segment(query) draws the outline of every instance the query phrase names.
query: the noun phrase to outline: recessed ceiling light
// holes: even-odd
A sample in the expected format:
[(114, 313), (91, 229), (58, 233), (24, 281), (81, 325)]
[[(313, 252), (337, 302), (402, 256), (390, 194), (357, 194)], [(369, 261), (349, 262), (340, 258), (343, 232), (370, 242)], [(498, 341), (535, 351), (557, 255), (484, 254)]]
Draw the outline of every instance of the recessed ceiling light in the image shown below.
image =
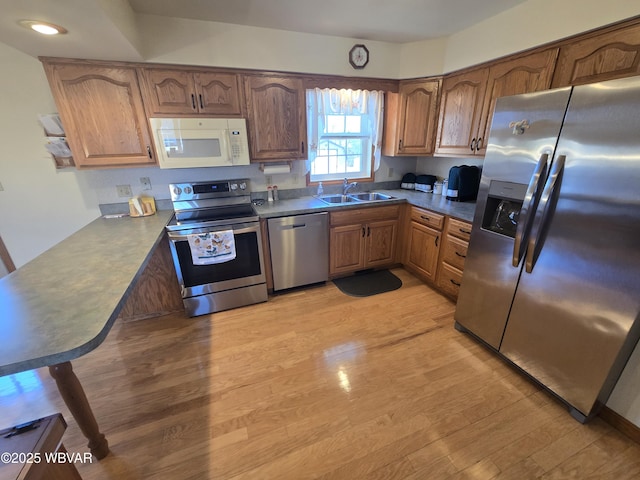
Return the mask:
[(53, 24), (47, 22), (43, 22), (31, 20), (22, 20), (18, 22), (20, 25), (46, 35), (66, 34), (67, 30), (63, 27)]

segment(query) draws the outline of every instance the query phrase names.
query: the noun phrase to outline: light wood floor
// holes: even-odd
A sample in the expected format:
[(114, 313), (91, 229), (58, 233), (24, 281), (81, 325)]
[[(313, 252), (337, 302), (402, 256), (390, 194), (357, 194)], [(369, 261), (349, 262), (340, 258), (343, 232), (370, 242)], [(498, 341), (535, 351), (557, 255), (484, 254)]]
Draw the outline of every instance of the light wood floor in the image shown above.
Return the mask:
[[(640, 447), (597, 418), (586, 426), (575, 422), (561, 405), (468, 336), (453, 329), (454, 304), (400, 269), (394, 271), (405, 283), (400, 290), (365, 298), (346, 297), (332, 284), (272, 297), (268, 303), (191, 319), (178, 315), (126, 323), (118, 321), (102, 346), (73, 363), (113, 452), (104, 461), (77, 466), (84, 479), (187, 479), (408, 479), (500, 479), (555, 478), (634, 479), (640, 478)], [(64, 439), (68, 452), (87, 452), (86, 442), (61, 401), (52, 379), (44, 369), (0, 379), (1, 427), (61, 411), (69, 423)]]

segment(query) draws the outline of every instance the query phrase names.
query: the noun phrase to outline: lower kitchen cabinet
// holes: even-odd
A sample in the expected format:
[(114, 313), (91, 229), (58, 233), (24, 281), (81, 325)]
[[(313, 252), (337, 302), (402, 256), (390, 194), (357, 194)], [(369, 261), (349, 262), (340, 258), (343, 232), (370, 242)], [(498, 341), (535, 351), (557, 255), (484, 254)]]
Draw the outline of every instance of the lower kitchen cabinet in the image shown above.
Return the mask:
[(468, 248), (468, 244), (471, 231), (471, 224), (460, 220), (449, 217), (446, 223), (444, 238), (438, 271), (436, 284), (439, 289), (444, 293), (455, 299), (458, 295), (462, 279), (463, 270)]
[(406, 268), (420, 278), (429, 282), (435, 282), (436, 274), (437, 270), (442, 226), (444, 222), (444, 217), (436, 213), (416, 207), (412, 206), (410, 210), (409, 222), (407, 236), (407, 246), (404, 263)]
[(335, 276), (350, 273), (368, 268), (380, 267), (394, 264), (396, 260), (395, 255), (398, 231), (399, 204), (389, 206), (373, 207), (332, 212), (330, 216), (330, 275)]

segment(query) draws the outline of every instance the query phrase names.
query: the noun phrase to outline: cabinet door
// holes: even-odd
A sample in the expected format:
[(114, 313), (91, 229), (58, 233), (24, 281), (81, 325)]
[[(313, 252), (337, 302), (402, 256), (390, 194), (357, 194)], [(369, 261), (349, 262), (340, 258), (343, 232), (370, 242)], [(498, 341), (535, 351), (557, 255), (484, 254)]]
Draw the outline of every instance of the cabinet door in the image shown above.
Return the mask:
[(145, 96), (145, 105), (150, 116), (160, 114), (190, 114), (197, 113), (198, 109), (192, 72), (177, 70), (170, 70), (150, 68), (144, 68), (140, 70), (143, 81), (143, 88)]
[(640, 25), (633, 25), (628, 27), (589, 37), (561, 47), (552, 85), (554, 88), (559, 87), (597, 82), (636, 75), (640, 74)]
[(397, 230), (398, 220), (389, 220), (387, 221), (373, 222), (367, 226), (365, 254), (365, 267), (372, 267), (394, 263), (397, 234)]
[(87, 64), (45, 62), (44, 66), (74, 158), (76, 165), (80, 168), (86, 167), (129, 166), (151, 165), (156, 163), (151, 147), (150, 137), (135, 68), (123, 67), (106, 67)]
[(434, 282), (436, 274), (438, 259), (440, 236), (440, 232), (415, 222), (411, 222), (409, 233), (409, 243), (406, 263), (426, 279)]
[(437, 116), (438, 96), (440, 85), (440, 79), (415, 82), (401, 82), (400, 91), (396, 99), (395, 94), (390, 94), (387, 103), (388, 112), (385, 116), (384, 155), (431, 155), (434, 150)]
[(485, 154), (495, 107), (496, 99), (500, 97), (540, 91), (550, 89), (554, 68), (559, 49), (555, 48), (493, 65), (489, 69), (483, 109), (476, 142), (476, 153), (481, 155)]
[(363, 225), (346, 225), (344, 226), (332, 227), (330, 230), (330, 274), (346, 273), (362, 269), (364, 268), (364, 241), (366, 233), (366, 227)]
[(454, 155), (475, 155), (475, 143), (477, 139), (488, 73), (488, 69), (485, 68), (446, 77), (443, 81), (435, 152), (439, 154)]
[(241, 106), (237, 75), (229, 73), (195, 72), (194, 77), (196, 92), (196, 101), (200, 113), (215, 115), (241, 115)]
[(255, 162), (291, 160), (306, 158), (306, 126), (305, 93), (302, 80), (297, 78), (279, 77), (245, 76), (245, 93), (247, 105), (248, 126), (250, 138), (251, 160)]

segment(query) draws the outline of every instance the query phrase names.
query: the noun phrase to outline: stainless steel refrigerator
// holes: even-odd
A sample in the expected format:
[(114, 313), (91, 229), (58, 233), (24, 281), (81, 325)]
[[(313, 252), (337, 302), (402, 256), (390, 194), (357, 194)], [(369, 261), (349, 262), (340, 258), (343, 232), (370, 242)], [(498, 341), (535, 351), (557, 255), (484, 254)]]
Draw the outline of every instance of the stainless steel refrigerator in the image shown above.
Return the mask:
[(455, 317), (457, 329), (472, 333), (563, 400), (574, 417), (581, 422), (596, 414), (599, 406), (605, 403), (640, 336), (640, 77), (624, 79), (502, 98), (497, 102), (484, 164), (474, 220)]

